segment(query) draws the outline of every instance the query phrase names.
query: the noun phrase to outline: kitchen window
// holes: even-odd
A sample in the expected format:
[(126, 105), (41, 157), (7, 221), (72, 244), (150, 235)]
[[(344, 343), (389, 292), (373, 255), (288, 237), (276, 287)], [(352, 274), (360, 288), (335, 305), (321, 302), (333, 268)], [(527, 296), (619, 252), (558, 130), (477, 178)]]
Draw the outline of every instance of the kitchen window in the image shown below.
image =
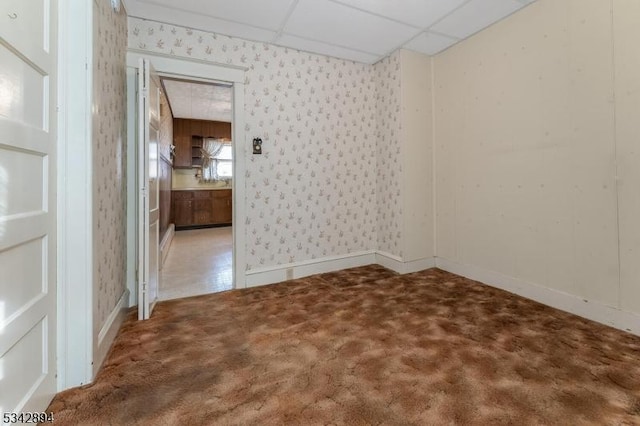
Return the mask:
[(214, 158), (216, 159), (217, 163), (217, 172), (218, 178), (224, 179), (225, 178), (231, 178), (233, 174), (233, 150), (231, 144), (225, 144), (220, 151)]

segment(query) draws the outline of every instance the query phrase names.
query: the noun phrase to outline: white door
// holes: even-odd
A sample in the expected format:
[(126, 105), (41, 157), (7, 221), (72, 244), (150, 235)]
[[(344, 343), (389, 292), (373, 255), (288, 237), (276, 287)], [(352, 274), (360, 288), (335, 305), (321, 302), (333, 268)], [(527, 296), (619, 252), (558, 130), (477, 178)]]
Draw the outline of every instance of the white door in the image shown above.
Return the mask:
[(159, 104), (160, 83), (157, 74), (147, 59), (141, 59), (138, 71), (138, 125), (139, 129), (138, 166), (138, 269), (138, 293), (139, 319), (148, 319), (157, 300), (159, 284), (159, 185), (158, 178), (160, 109)]
[(0, 412), (36, 412), (45, 410), (56, 391), (56, 170), (56, 86), (57, 4), (55, 0), (26, 1), (22, 0), (1, 0), (0, 5)]

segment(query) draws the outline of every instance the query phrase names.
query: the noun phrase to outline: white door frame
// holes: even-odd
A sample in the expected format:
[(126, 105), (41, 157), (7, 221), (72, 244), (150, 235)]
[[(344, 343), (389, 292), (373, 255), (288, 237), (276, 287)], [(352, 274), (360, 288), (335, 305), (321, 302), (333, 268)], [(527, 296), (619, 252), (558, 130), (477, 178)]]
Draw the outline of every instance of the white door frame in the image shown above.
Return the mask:
[[(153, 53), (133, 49), (129, 49), (127, 53), (127, 68), (138, 68), (139, 58), (146, 58), (150, 60), (158, 74), (182, 79), (215, 82), (226, 82), (233, 83), (233, 116), (232, 131), (234, 167), (234, 176), (232, 181), (233, 211), (232, 227), (233, 239), (233, 287), (237, 289), (246, 287), (246, 265), (245, 218), (246, 214), (245, 195), (246, 146), (244, 114), (244, 94), (245, 68)], [(131, 295), (135, 295), (137, 283), (131, 279), (135, 274), (127, 273), (128, 280), (127, 285)], [(130, 302), (132, 306), (137, 303), (137, 299), (132, 297)], [(128, 191), (135, 191), (135, 186), (128, 185)], [(128, 123), (135, 122), (134, 118), (129, 116)], [(135, 212), (128, 212), (126, 216), (135, 215)], [(126, 239), (130, 242), (128, 229)], [(128, 257), (132, 252), (128, 251)]]
[(59, 33), (58, 88), (58, 240), (57, 260), (58, 268), (58, 322), (57, 327), (58, 391), (91, 382), (93, 376), (94, 341), (99, 337), (93, 335), (93, 270), (92, 148), (92, 128), (93, 2), (76, 2), (60, 1), (58, 12)]

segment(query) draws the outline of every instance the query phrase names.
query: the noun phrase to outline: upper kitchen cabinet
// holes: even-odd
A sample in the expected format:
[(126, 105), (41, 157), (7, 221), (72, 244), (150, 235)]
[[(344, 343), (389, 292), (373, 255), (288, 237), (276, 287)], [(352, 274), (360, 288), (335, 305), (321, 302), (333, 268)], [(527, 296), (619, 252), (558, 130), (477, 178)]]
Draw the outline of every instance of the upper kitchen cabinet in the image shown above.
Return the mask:
[(201, 157), (199, 149), (203, 137), (209, 137), (231, 139), (231, 123), (214, 121), (174, 118), (174, 143), (175, 147), (174, 168), (187, 168), (198, 167), (201, 163)]
[(173, 168), (191, 168), (191, 144), (190, 127), (187, 127), (189, 120), (179, 119), (174, 119), (174, 124), (173, 128), (174, 132), (174, 144), (175, 146)]

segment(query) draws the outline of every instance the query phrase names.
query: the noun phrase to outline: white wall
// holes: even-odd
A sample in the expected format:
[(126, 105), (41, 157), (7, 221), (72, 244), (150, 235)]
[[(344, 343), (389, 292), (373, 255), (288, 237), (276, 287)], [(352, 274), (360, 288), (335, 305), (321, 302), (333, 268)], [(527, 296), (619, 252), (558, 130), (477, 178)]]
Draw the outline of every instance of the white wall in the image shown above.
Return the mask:
[(618, 176), (618, 192), (620, 235), (620, 307), (625, 310), (640, 312), (640, 50), (639, 46), (640, 34), (640, 2), (636, 0), (613, 0), (613, 38), (614, 42), (616, 137)]
[(434, 253), (433, 174), (432, 78), (431, 69), (431, 58), (422, 54), (405, 50), (398, 50), (373, 66), (376, 80), (376, 174), (377, 226), (378, 232), (377, 251), (388, 259), (384, 265), (400, 272), (423, 268), (430, 264), (424, 262), (407, 268), (407, 263), (428, 259), (432, 261)]
[(429, 56), (401, 49), (400, 54), (401, 107), (401, 195), (403, 215), (402, 220), (402, 229), (403, 261), (408, 262), (431, 258), (435, 255), (434, 234), (433, 185), (433, 127), (432, 62)]
[[(516, 14), (435, 57), (435, 121), (437, 177), (437, 256), (458, 264), (499, 274), (601, 304), (640, 313), (638, 250), (639, 239), (638, 158), (638, 82), (639, 68), (637, 42), (640, 38), (640, 7), (633, 0), (539, 0)], [(616, 181), (616, 161), (620, 161), (620, 182)]]

